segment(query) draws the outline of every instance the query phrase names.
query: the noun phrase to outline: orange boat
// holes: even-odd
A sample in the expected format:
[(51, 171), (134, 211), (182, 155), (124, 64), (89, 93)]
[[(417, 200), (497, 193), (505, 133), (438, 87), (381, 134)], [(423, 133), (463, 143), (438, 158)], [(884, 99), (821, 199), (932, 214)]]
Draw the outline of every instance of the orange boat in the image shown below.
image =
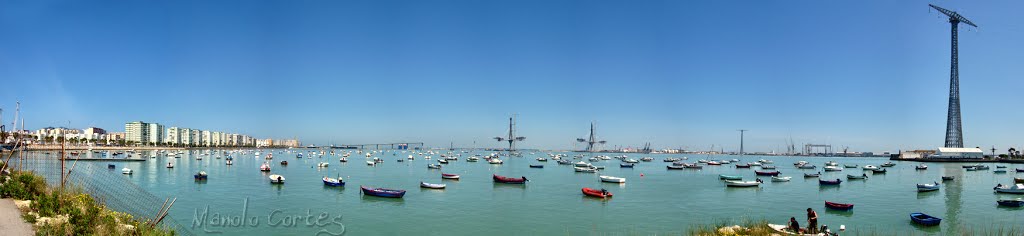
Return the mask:
[(604, 198), (608, 197), (612, 197), (613, 195), (612, 193), (602, 189), (582, 188), (583, 195), (584, 194), (590, 196)]

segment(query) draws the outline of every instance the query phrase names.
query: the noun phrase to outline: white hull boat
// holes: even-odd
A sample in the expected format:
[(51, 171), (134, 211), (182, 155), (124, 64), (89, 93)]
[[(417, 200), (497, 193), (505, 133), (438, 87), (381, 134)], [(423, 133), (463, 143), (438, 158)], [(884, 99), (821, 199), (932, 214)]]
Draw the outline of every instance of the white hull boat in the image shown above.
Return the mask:
[(624, 178), (609, 176), (599, 176), (602, 182), (617, 183), (625, 183), (626, 179)]

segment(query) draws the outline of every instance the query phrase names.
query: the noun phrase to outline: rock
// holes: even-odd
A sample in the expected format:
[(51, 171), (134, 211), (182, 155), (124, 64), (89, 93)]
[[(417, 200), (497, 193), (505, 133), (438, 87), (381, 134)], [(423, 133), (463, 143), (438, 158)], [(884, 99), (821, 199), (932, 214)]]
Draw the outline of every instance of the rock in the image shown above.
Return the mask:
[(55, 225), (64, 224), (68, 222), (68, 218), (70, 218), (66, 215), (59, 215), (55, 217), (44, 217), (38, 218), (35, 224), (35, 226), (39, 227), (47, 225)]
[(14, 200), (13, 202), (18, 209), (22, 211), (28, 211), (30, 208), (32, 201), (30, 200), (23, 200), (25, 201), (19, 200)]
[(719, 234), (728, 235), (735, 235), (740, 231), (744, 229), (743, 227), (736, 225), (732, 226), (728, 226), (720, 228), (717, 230)]
[(135, 226), (127, 224), (122, 224), (117, 227), (123, 231), (133, 231), (135, 230)]

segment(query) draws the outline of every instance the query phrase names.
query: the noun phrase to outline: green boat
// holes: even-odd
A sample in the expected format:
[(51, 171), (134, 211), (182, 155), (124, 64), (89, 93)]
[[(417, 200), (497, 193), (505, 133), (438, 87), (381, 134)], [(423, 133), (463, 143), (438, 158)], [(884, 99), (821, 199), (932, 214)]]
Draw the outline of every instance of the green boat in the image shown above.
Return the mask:
[(726, 175), (722, 174), (724, 175), (719, 175), (719, 178), (722, 180), (742, 180), (742, 176), (728, 175)]

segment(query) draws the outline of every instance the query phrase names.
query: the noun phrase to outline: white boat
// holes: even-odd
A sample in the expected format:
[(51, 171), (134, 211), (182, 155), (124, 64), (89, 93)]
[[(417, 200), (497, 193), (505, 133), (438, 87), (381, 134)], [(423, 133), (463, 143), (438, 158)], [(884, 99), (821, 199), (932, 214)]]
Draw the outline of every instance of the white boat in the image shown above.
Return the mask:
[(421, 180), (421, 182), (420, 186), (423, 188), (440, 189), (444, 189), (446, 186), (446, 184), (435, 184), (423, 182)]
[(442, 167), (441, 165), (437, 164), (428, 164), (428, 169), (441, 169)]
[(1001, 193), (1022, 194), (1024, 194), (1024, 184), (1018, 184), (1020, 183), (1008, 186), (1006, 186), (999, 184), (993, 188), (996, 192)]
[(374, 166), (376, 163), (377, 162), (371, 161), (366, 161), (367, 164), (371, 166)]
[(122, 169), (122, 173), (127, 175), (131, 175), (133, 172), (133, 170), (126, 167)]
[(624, 178), (609, 176), (599, 176), (602, 182), (617, 183), (625, 183), (626, 179)]
[(729, 161), (734, 162), (739, 162), (739, 160), (737, 159), (732, 159)]
[(878, 167), (871, 165), (866, 165), (861, 168), (864, 170), (877, 170), (878, 168)]
[(588, 167), (574, 167), (575, 172), (581, 172), (592, 173), (596, 173), (597, 169), (598, 168)]
[(847, 178), (850, 179), (864, 179), (868, 178), (866, 174), (863, 174), (859, 176), (853, 175), (849, 175), (848, 173)]
[(413, 160), (416, 158), (412, 155), (408, 155), (407, 159), (409, 160)]
[(488, 163), (493, 164), (503, 164), (503, 161), (499, 159), (495, 158), (490, 158), (492, 159), (488, 160)]
[(275, 174), (271, 175), (269, 175), (268, 178), (269, 178), (271, 183), (275, 183), (279, 184), (284, 183), (285, 179), (283, 176)]
[(760, 185), (762, 181), (758, 179), (754, 181), (737, 181), (729, 180), (725, 181), (725, 184), (729, 187), (755, 187)]
[(895, 163), (889, 162), (887, 162), (883, 164), (882, 163), (881, 167), (891, 167), (895, 166)]
[(166, 168), (173, 168), (174, 166), (171, 162), (168, 162), (167, 166), (166, 164)]
[(442, 179), (460, 179), (460, 175), (454, 174), (446, 174), (442, 173)]
[(581, 161), (573, 164), (575, 165), (573, 166), (578, 167), (588, 167), (593, 166), (589, 163), (587, 163), (583, 161)]
[(768, 224), (768, 226), (777, 232), (782, 234), (783, 235), (788, 235), (809, 236), (823, 236), (827, 235), (825, 233), (811, 234), (805, 234), (795, 233), (788, 230), (788, 226), (786, 225), (772, 224)]
[(317, 164), (317, 167), (328, 167), (328, 163), (326, 162), (321, 162)]
[(444, 159), (438, 159), (438, 161), (437, 159), (438, 163), (443, 164), (448, 164), (448, 161)]
[(936, 182), (932, 184), (917, 184), (917, 188), (918, 192), (923, 192), (934, 191), (939, 190), (940, 186), (940, 184)]
[(770, 160), (761, 160), (760, 162), (764, 164), (773, 164), (774, 162)]
[(800, 166), (804, 165), (808, 163), (807, 161), (797, 161), (799, 162), (795, 162), (794, 165), (795, 166)]
[(760, 162), (751, 162), (753, 163), (748, 163), (748, 165), (753, 166), (762, 166), (762, 163)]
[(476, 162), (480, 159), (479, 158), (474, 156), (475, 157), (471, 157), (467, 158), (467, 162)]
[(838, 163), (834, 161), (828, 161), (830, 162), (826, 162), (825, 165), (828, 166), (838, 166)]
[(639, 161), (635, 159), (627, 159), (625, 160), (624, 161), (624, 162), (629, 163), (638, 163)]
[(834, 166), (828, 166), (824, 167), (824, 170), (827, 171), (842, 171), (843, 169), (837, 166), (833, 165)]
[(270, 165), (267, 163), (263, 163), (260, 167), (260, 171), (271, 171)]
[(233, 160), (229, 159), (225, 161), (225, 164), (228, 165), (233, 165)]
[(793, 178), (788, 176), (783, 177), (773, 176), (772, 178), (772, 182), (788, 182)]
[(806, 164), (802, 165), (796, 167), (799, 169), (816, 169), (816, 166), (811, 164)]
[(542, 158), (537, 158), (536, 160), (540, 162), (545, 162), (549, 160), (545, 158), (540, 157)]

